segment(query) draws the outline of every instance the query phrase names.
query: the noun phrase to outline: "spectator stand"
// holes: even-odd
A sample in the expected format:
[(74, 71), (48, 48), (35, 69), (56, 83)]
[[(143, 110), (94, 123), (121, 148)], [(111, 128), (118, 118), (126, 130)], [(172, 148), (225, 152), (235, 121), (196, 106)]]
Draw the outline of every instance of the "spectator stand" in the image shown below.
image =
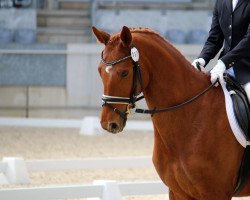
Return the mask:
[[(0, 44), (6, 44), (15, 42), (20, 43), (31, 44), (35, 42), (36, 42), (36, 10), (30, 7), (32, 2), (31, 0), (27, 1), (19, 1), (15, 0), (12, 5), (9, 3), (12, 7), (7, 7), (0, 9), (0, 40)], [(0, 1), (0, 5), (2, 6), (4, 1)], [(21, 9), (21, 8), (25, 8), (25, 9)]]
[(0, 44), (7, 44), (12, 42), (13, 40), (13, 34), (11, 29), (5, 28), (0, 28)]
[(173, 30), (168, 30), (165, 35), (166, 39), (170, 41), (171, 43), (178, 44), (185, 44), (186, 42), (186, 35), (184, 31), (176, 29), (171, 29)]
[(204, 44), (208, 36), (208, 31), (207, 31), (200, 29), (193, 29), (195, 30), (191, 30), (188, 34), (187, 38), (187, 42), (190, 44), (202, 44), (200, 45)]
[[(192, 0), (169, 0), (165, 1), (161, 0), (154, 1), (150, 0), (138, 0), (134, 1), (130, 0), (119, 0), (115, 1), (107, 0), (95, 0), (92, 4), (92, 24), (98, 27), (113, 33), (120, 31), (120, 28), (125, 25), (129, 27), (146, 27), (155, 30), (172, 41), (177, 44), (182, 44), (194, 42), (194, 44), (200, 44), (203, 36), (203, 32), (208, 32), (210, 26), (211, 16), (211, 9), (210, 1), (197, 1), (193, 2)], [(190, 32), (194, 30), (193, 34), (199, 35), (199, 41), (193, 40)], [(198, 26), (201, 30), (199, 33), (195, 33)], [(93, 37), (91, 41), (96, 41)]]

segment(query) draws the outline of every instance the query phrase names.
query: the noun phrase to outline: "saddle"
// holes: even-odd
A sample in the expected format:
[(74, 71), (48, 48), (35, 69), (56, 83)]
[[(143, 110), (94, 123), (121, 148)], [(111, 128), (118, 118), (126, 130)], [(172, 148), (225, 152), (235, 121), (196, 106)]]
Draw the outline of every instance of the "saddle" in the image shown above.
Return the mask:
[[(249, 141), (250, 139), (250, 105), (245, 91), (239, 83), (232, 77), (228, 75), (225, 75), (224, 78), (226, 82), (226, 87), (232, 99), (234, 113), (237, 121), (247, 141)], [(235, 195), (241, 191), (245, 185), (247, 181), (250, 170), (250, 147), (248, 144), (245, 149), (244, 153), (239, 172), (239, 174), (236, 189), (235, 187), (234, 195)]]

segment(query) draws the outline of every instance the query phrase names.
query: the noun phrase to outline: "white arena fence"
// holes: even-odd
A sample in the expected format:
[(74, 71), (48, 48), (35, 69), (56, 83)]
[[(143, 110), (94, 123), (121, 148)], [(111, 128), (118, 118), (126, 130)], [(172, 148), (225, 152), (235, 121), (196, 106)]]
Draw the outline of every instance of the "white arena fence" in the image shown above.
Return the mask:
[(103, 169), (126, 168), (149, 168), (153, 167), (153, 165), (151, 157), (142, 156), (140, 157), (132, 157), (110, 158), (103, 158), (71, 160), (36, 160), (26, 161), (21, 157), (7, 157), (2, 159), (2, 162), (0, 162), (0, 184), (29, 184), (30, 182), (28, 172), (53, 171), (70, 171), (75, 170), (98, 169)]
[(103, 200), (122, 200), (122, 196), (141, 195), (153, 195), (166, 194), (168, 193), (168, 189), (163, 183), (158, 181), (156, 182), (127, 183), (118, 183), (115, 181), (110, 181), (101, 180), (93, 182), (93, 185), (85, 185), (63, 186), (55, 186), (43, 187), (29, 188), (7, 189), (0, 189), (0, 199), (7, 200), (29, 200), (33, 199), (40, 200), (72, 199), (81, 198), (88, 198), (92, 200), (99, 200), (100, 198)]
[[(53, 186), (26, 188), (0, 189), (0, 199), (9, 200), (25, 200), (34, 199), (39, 200), (66, 199), (87, 198), (91, 198), (88, 200), (97, 200), (101, 198), (103, 200), (121, 200), (122, 196), (141, 195), (151, 195), (168, 194), (168, 189), (161, 181), (124, 183), (117, 183), (116, 181), (104, 180), (97, 180), (99, 181), (94, 181), (92, 185), (75, 185)], [(18, 158), (3, 158), (2, 162), (0, 162), (0, 172), (4, 176), (0, 177), (0, 183), (2, 180), (2, 184), (26, 184), (30, 183), (28, 172), (50, 171), (67, 170), (94, 169), (103, 169), (126, 168), (154, 167), (150, 157), (134, 157), (112, 158), (85, 159), (81, 160), (41, 160), (25, 161), (20, 157)]]
[[(55, 186), (27, 188), (0, 189), (0, 199), (7, 200), (26, 200), (33, 199), (40, 200), (88, 198), (92, 200), (121, 200), (122, 196), (141, 195), (146, 195), (167, 194), (169, 189), (160, 181), (155, 182), (127, 183), (118, 183), (115, 181), (103, 180), (99, 180), (90, 185)], [(125, 168), (152, 167), (153, 165), (150, 157), (137, 157), (115, 158), (102, 158), (78, 160), (42, 160), (24, 161), (24, 159), (20, 157), (5, 157), (0, 163), (0, 184), (26, 184), (30, 183), (28, 172), (50, 171), (67, 170), (100, 169)], [(86, 117), (82, 120), (46, 119), (0, 118), (0, 126), (42, 127), (59, 128), (79, 128), (82, 135), (96, 135), (102, 132), (98, 117)], [(128, 121), (125, 130), (136, 131), (153, 131), (153, 126), (151, 121), (135, 121)]]
[[(97, 135), (101, 133), (103, 131), (100, 125), (100, 121), (98, 117), (93, 116), (90, 116), (83, 118), (83, 120), (59, 119), (47, 119), (25, 118), (6, 118), (0, 117), (0, 126), (7, 126), (32, 127), (36, 127), (57, 128), (79, 128), (80, 130), (80, 134), (83, 135)], [(153, 131), (153, 125), (151, 121), (133, 120), (128, 120), (126, 126), (124, 130), (133, 131)]]

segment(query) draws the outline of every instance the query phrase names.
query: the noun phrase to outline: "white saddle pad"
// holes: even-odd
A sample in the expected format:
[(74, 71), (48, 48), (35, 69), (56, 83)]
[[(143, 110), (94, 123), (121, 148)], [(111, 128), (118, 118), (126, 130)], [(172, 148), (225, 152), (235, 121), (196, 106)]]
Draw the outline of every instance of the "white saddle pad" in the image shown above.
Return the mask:
[(228, 118), (232, 131), (234, 134), (238, 142), (239, 142), (245, 149), (247, 145), (250, 145), (250, 142), (246, 140), (246, 139), (241, 128), (240, 127), (236, 119), (234, 112), (232, 100), (228, 91), (226, 88), (226, 84), (224, 80), (220, 80), (220, 83), (222, 87), (224, 93), (225, 99), (226, 110)]

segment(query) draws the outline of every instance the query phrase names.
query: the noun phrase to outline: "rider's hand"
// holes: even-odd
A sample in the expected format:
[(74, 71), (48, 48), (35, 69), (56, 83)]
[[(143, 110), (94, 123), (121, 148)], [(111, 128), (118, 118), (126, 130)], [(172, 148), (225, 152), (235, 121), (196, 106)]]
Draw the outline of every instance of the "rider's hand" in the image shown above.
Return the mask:
[[(192, 63), (192, 64), (194, 67), (195, 68), (198, 70), (205, 71), (205, 67), (204, 69), (205, 64), (205, 60), (202, 58), (197, 58), (199, 59), (195, 59)], [(200, 70), (199, 68), (200, 66)]]
[(226, 68), (225, 64), (220, 60), (219, 59), (215, 67), (210, 71), (211, 79), (210, 79), (212, 84), (215, 83), (218, 78), (220, 79), (218, 80), (223, 80), (223, 73), (225, 72)]

